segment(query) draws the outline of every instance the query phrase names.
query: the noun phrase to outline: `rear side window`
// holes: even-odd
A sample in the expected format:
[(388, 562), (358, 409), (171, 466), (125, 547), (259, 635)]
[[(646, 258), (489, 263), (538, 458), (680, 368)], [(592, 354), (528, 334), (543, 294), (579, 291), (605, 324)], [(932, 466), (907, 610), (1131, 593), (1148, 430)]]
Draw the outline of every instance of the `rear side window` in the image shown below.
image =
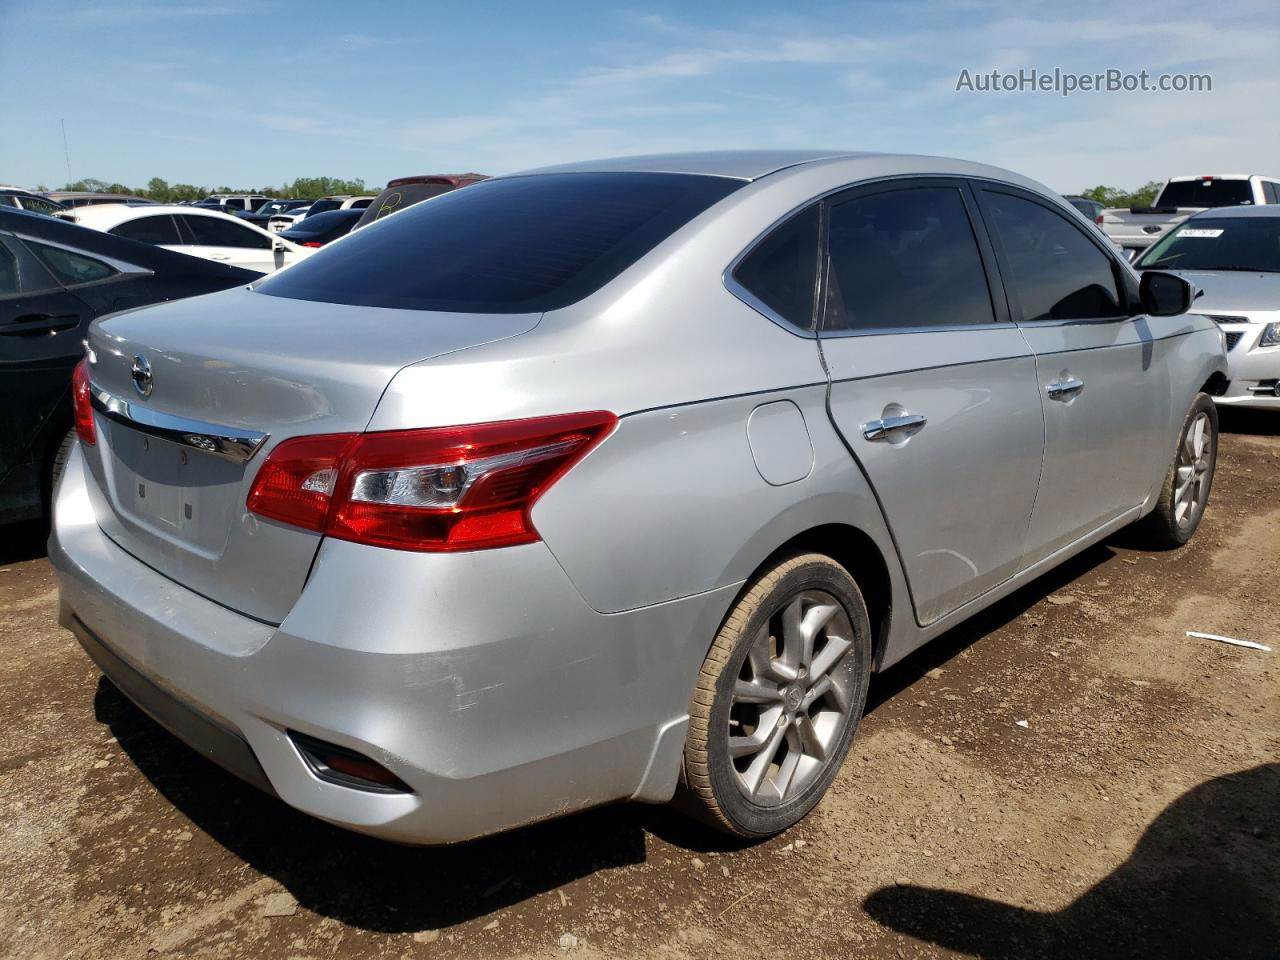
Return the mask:
[(59, 289), (58, 285), (49, 273), (16, 238), (0, 236), (0, 299)]
[(602, 287), (681, 226), (744, 184), (729, 178), (674, 174), (623, 173), (553, 174), (486, 181), (415, 206), (372, 227), (355, 232), (336, 247), (325, 249), (254, 288), (260, 293), (298, 299), (360, 305), (457, 312), (494, 313), (542, 312), (570, 305)]
[(818, 206), (813, 205), (782, 224), (755, 246), (734, 270), (733, 277), (740, 286), (771, 310), (790, 323), (807, 330), (812, 328), (820, 246)]
[(156, 245), (180, 245), (184, 243), (179, 234), (174, 218), (168, 215), (137, 218), (120, 224), (107, 232), (124, 238)]
[(214, 216), (184, 216), (183, 221), (194, 238), (196, 245), (259, 249), (271, 248), (272, 242), (270, 238), (237, 223)]
[(1266, 202), (1271, 204), (1280, 203), (1280, 185), (1267, 181), (1263, 183)]
[(1156, 201), (1156, 206), (1191, 207), (1215, 207), (1248, 204), (1253, 203), (1253, 191), (1249, 180), (1200, 179), (1187, 181), (1175, 181), (1167, 184)]
[(310, 206), (310, 213), (314, 214), (331, 210), (335, 210), (341, 208), (341, 201), (328, 199), (314, 201)]
[(985, 209), (990, 212), (990, 221), (1010, 268), (1009, 286), (1022, 311), (1023, 321), (1091, 319), (1124, 316), (1111, 260), (1073, 224), (1040, 204), (1005, 193), (984, 191)]
[(81, 285), (105, 280), (115, 275), (117, 271), (105, 263), (87, 256), (56, 247), (29, 240), (24, 241), (49, 269), (59, 283), (65, 286)]
[(952, 187), (908, 188), (869, 195), (839, 203), (832, 208), (829, 229), (830, 270), (826, 330), (878, 330), (991, 323), (995, 320), (982, 259), (960, 190)]

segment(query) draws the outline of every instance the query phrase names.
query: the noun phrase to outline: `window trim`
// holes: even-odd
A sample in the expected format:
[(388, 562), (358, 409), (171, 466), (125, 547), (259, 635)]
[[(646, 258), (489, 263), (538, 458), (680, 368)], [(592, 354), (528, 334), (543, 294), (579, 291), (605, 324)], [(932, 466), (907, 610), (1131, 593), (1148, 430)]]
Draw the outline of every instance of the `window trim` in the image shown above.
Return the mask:
[(1012, 269), (1000, 240), (994, 229), (986, 225), (985, 215), (983, 225), (995, 255), (997, 274), (1007, 302), (1011, 320), (1017, 325), (1037, 328), (1046, 327), (1109, 324), (1131, 321), (1143, 314), (1136, 302), (1137, 288), (1126, 269), (1122, 267), (1117, 252), (1110, 249), (1093, 231), (1085, 230), (1044, 198), (1032, 191), (1002, 182), (975, 178), (972, 182), (972, 189), (980, 209), (986, 214), (987, 206), (984, 193), (1002, 193), (1036, 204), (1058, 217), (1068, 226), (1091, 243), (1109, 263), (1121, 308), (1129, 312), (1121, 316), (1068, 319), (1029, 320), (1024, 318), (1022, 305), (1011, 288)]
[[(822, 245), (823, 249), (819, 333), (820, 339), (833, 339), (849, 337), (992, 330), (1007, 330), (1012, 315), (1003, 284), (1000, 280), (995, 257), (969, 178), (946, 174), (930, 175), (912, 174), (903, 176), (879, 179), (831, 191), (823, 197), (824, 208)], [(961, 197), (981, 264), (992, 310), (992, 322), (980, 324), (964, 323), (927, 325), (907, 327), (868, 327), (856, 329), (827, 329), (827, 318), (829, 282), (831, 266), (828, 231), (831, 207), (868, 196), (914, 189), (936, 189), (940, 187), (957, 189)]]

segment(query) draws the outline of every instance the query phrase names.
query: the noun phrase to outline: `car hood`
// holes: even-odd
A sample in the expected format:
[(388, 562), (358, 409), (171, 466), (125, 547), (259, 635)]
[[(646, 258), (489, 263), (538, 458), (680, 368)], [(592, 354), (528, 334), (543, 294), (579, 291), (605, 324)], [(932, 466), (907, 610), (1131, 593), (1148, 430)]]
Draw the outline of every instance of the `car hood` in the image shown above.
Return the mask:
[(1221, 271), (1175, 271), (1182, 277), (1202, 290), (1203, 294), (1193, 302), (1192, 313), (1248, 313), (1252, 311), (1271, 311), (1280, 310), (1280, 273)]

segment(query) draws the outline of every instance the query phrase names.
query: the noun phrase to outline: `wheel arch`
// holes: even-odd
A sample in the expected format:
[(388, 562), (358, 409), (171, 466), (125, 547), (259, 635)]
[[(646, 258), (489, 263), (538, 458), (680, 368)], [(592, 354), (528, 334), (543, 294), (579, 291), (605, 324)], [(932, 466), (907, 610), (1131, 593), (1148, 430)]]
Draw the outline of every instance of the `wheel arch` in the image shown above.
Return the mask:
[[(873, 537), (858, 527), (841, 523), (826, 523), (798, 532), (781, 544), (757, 565), (743, 585), (742, 593), (746, 592), (762, 573), (788, 556), (808, 552), (820, 553), (830, 557), (846, 569), (856, 582), (866, 604), (872, 631), (872, 669), (879, 669), (890, 636), (894, 606), (893, 583), (885, 556)], [(733, 609), (737, 602), (736, 597), (729, 609)]]

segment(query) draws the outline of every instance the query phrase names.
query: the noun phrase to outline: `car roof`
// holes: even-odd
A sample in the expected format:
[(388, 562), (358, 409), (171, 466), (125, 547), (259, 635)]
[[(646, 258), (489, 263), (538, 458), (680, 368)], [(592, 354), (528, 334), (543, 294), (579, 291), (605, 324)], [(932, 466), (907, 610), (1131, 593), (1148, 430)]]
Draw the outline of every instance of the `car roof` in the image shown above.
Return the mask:
[(1245, 205), (1209, 208), (1187, 219), (1246, 218), (1271, 218), (1280, 217), (1280, 205), (1274, 204), (1267, 204), (1263, 205)]
[(194, 205), (176, 205), (154, 204), (138, 206), (121, 204), (100, 204), (79, 208), (75, 212), (78, 223), (102, 229), (108, 229), (121, 223), (146, 216), (173, 214), (188, 216), (200, 216), (224, 218), (251, 226), (242, 219), (213, 208)]
[(762, 150), (754, 149), (674, 153), (628, 156), (556, 165), (527, 170), (515, 175), (580, 172), (634, 172), (696, 174), (747, 180), (755, 180), (785, 168), (826, 159), (868, 157), (877, 154), (827, 149)]
[(810, 150), (733, 150), (623, 157), (546, 167), (505, 175), (509, 177), (582, 172), (632, 172), (688, 174), (723, 177), (752, 181), (775, 175), (796, 176), (817, 168), (836, 168), (841, 178), (851, 183), (863, 177), (906, 176), (959, 176), (989, 179), (1018, 185), (1052, 196), (1057, 194), (1039, 182), (1008, 170), (974, 162), (936, 156), (814, 149)]
[(489, 175), (472, 172), (459, 174), (438, 174), (414, 175), (396, 178), (388, 181), (385, 189), (391, 189), (411, 184), (426, 183), (449, 184), (456, 187), (466, 184), (470, 184), (485, 179), (489, 179)]

